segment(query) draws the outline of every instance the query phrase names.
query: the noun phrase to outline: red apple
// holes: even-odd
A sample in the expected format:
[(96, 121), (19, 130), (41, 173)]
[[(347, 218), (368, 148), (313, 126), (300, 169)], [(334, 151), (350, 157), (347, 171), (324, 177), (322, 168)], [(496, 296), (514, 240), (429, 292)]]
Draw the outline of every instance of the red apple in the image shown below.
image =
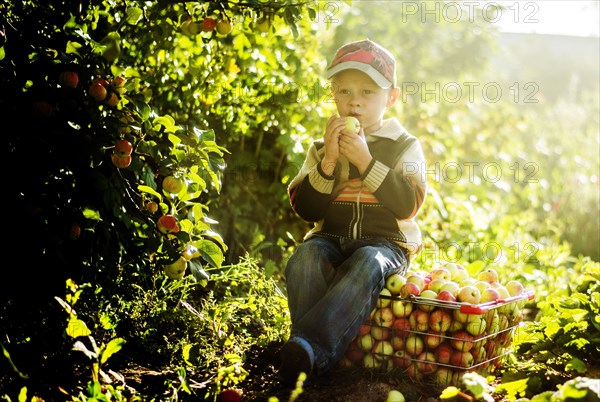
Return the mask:
[(346, 352), (345, 353), (345, 357), (347, 357), (350, 361), (354, 363), (358, 363), (362, 359), (364, 355), (364, 351), (360, 348), (356, 342), (351, 342)]
[(446, 290), (441, 290), (438, 294), (436, 298), (437, 300), (451, 302), (456, 302), (456, 298), (450, 291)]
[(417, 284), (413, 283), (408, 283), (407, 281), (402, 287), (400, 291), (400, 296), (403, 298), (408, 298), (410, 295), (419, 296), (421, 290)]
[(426, 345), (426, 350), (433, 350), (439, 346), (443, 341), (444, 339), (439, 332), (434, 332), (436, 331), (429, 330), (423, 337), (425, 345)]
[(460, 330), (453, 333), (451, 337), (451, 344), (453, 348), (459, 351), (463, 352), (467, 352), (473, 347), (474, 343), (473, 341), (474, 339), (473, 335), (464, 330)]
[(119, 154), (113, 153), (111, 156), (111, 160), (114, 165), (118, 168), (126, 168), (131, 164), (132, 158), (130, 155), (122, 156), (117, 155)]
[(377, 309), (372, 317), (373, 322), (377, 325), (382, 327), (391, 328), (395, 317), (394, 316), (392, 310), (388, 307)]
[(218, 402), (239, 402), (241, 401), (241, 397), (238, 391), (237, 391), (233, 389), (227, 389), (220, 392)]
[(444, 281), (450, 281), (451, 279), (451, 273), (447, 269), (440, 267), (436, 268), (431, 271), (431, 280), (441, 279)]
[(429, 313), (419, 309), (413, 311), (409, 317), (409, 320), (412, 330), (426, 332), (429, 328)]
[(415, 362), (418, 369), (422, 374), (427, 375), (434, 373), (438, 367), (435, 355), (431, 352), (426, 351), (419, 354), (416, 358)]
[(121, 76), (116, 76), (118, 77), (113, 78), (111, 82), (111, 85), (113, 89), (113, 91), (121, 95), (125, 93), (126, 91), (125, 85), (126, 81), (127, 81), (125, 77)]
[(415, 284), (419, 288), (419, 292), (424, 289), (426, 281), (425, 276), (419, 273), (413, 272), (406, 277), (406, 282)]
[(388, 340), (391, 336), (391, 332), (392, 332), (391, 328), (379, 326), (372, 326), (370, 332), (374, 339), (379, 341), (384, 340)]
[(411, 357), (409, 356), (405, 350), (396, 350), (393, 355), (392, 358), (393, 364), (401, 368), (406, 368), (410, 366), (411, 362)]
[(465, 368), (469, 368), (473, 365), (474, 361), (473, 355), (469, 351), (461, 352), (457, 350), (452, 352), (450, 363), (454, 366)]
[(444, 342), (439, 345), (435, 350), (436, 359), (438, 363), (445, 364), (449, 364), (450, 360), (453, 350), (453, 348), (450, 343), (446, 342)]
[(32, 109), (34, 113), (38, 116), (43, 117), (50, 117), (53, 113), (54, 109), (53, 107), (49, 102), (45, 101), (37, 101), (32, 103)]
[(59, 78), (59, 82), (63, 87), (70, 88), (76, 88), (78, 84), (79, 80), (78, 74), (76, 72), (70, 71), (64, 71), (60, 73)]
[(422, 381), (424, 376), (423, 375), (419, 370), (417, 365), (416, 362), (413, 362), (407, 367), (406, 372), (411, 379), (415, 381)]
[(361, 336), (371, 332), (371, 325), (367, 324), (361, 324), (359, 328), (358, 335)]
[(106, 88), (100, 83), (92, 83), (89, 88), (88, 91), (89, 95), (94, 99), (99, 102), (100, 102), (104, 101), (107, 97), (108, 93)]
[(132, 144), (128, 141), (124, 139), (120, 139), (115, 142), (115, 146), (114, 151), (117, 155), (122, 157), (126, 156), (131, 155), (132, 151)]
[(411, 324), (408, 318), (403, 317), (395, 319), (392, 325), (392, 336), (396, 336), (406, 338), (409, 334), (411, 330)]
[(173, 215), (164, 215), (157, 219), (157, 227), (160, 232), (164, 234), (176, 233), (179, 232), (179, 228), (176, 219)]
[(217, 25), (217, 21), (215, 18), (209, 17), (205, 17), (201, 22), (201, 31), (208, 32), (209, 32), (215, 29)]
[(452, 315), (447, 309), (439, 308), (430, 313), (429, 318), (429, 328), (434, 331), (440, 333), (446, 332), (450, 328), (452, 321)]

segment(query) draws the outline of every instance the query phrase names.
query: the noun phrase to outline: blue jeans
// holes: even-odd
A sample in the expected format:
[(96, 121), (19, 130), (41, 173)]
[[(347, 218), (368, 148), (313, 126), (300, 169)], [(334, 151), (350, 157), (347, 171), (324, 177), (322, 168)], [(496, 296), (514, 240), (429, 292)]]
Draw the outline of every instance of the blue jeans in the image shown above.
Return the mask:
[(324, 373), (333, 367), (343, 356), (349, 344), (376, 304), (379, 295), (384, 286), (386, 277), (394, 272), (404, 273), (409, 266), (405, 250), (399, 246), (385, 239), (372, 239), (360, 240), (313, 237), (299, 245), (287, 263), (285, 274), (289, 308), (292, 322), (291, 336), (303, 338), (312, 346), (315, 358), (315, 368), (318, 375)]

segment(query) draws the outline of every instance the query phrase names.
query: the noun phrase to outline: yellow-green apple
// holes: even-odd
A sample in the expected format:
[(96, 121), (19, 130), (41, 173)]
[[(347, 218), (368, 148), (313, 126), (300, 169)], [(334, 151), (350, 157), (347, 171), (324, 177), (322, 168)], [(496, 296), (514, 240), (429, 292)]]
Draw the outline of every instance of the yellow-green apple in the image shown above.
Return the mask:
[(466, 368), (470, 368), (473, 365), (474, 361), (473, 355), (468, 351), (463, 352), (456, 350), (452, 352), (450, 363), (454, 366)]
[(388, 327), (374, 326), (372, 326), (370, 332), (374, 339), (379, 341), (383, 340), (387, 340), (390, 338), (392, 329)]
[(384, 327), (391, 328), (392, 325), (395, 318), (392, 311), (388, 306), (384, 308), (377, 309), (377, 310), (373, 316), (372, 320), (376, 325)]
[(415, 334), (411, 334), (405, 341), (405, 350), (408, 354), (412, 356), (416, 356), (423, 352), (424, 348), (424, 344), (423, 340), (420, 336)]
[(390, 304), (392, 300), (391, 298), (392, 294), (391, 294), (390, 290), (384, 287), (380, 292), (380, 296), (377, 301), (377, 307), (380, 308), (388, 307)]
[(180, 256), (176, 261), (170, 264), (164, 266), (164, 273), (171, 279), (180, 279), (184, 277), (185, 271), (187, 267), (187, 260)]
[(447, 291), (449, 292), (456, 297), (460, 288), (460, 286), (457, 282), (453, 281), (448, 281), (440, 288), (440, 292), (443, 291)]
[(449, 261), (441, 261), (438, 265), (437, 263), (437, 267), (443, 268), (449, 271), (452, 279), (457, 269), (457, 264), (454, 263)]
[(516, 280), (510, 280), (504, 285), (508, 292), (510, 296), (517, 296), (521, 295), (524, 291), (524, 287), (520, 281)]
[(232, 32), (233, 27), (232, 23), (227, 19), (220, 19), (217, 21), (216, 28), (217, 32), (221, 35), (227, 35)]
[(100, 102), (104, 101), (107, 97), (108, 93), (106, 88), (100, 83), (96, 82), (97, 83), (93, 83), (89, 86), (88, 91), (89, 95), (95, 100), (99, 102)]
[(132, 158), (130, 155), (122, 156), (117, 155), (119, 154), (113, 153), (111, 156), (111, 160), (114, 166), (118, 168), (126, 168), (131, 164)]
[(418, 308), (424, 311), (429, 312), (433, 310), (436, 306), (433, 304), (429, 304), (430, 300), (435, 300), (437, 297), (437, 293), (434, 291), (429, 289), (425, 289), (420, 293), (420, 297), (424, 299), (429, 299), (429, 300), (424, 300), (421, 302), (417, 304)]
[(473, 356), (474, 360), (475, 363), (479, 363), (485, 360), (487, 355), (486, 349), (484, 344), (479, 344), (471, 349), (470, 352)]
[(405, 317), (409, 316), (413, 309), (413, 304), (410, 302), (396, 299), (391, 301), (391, 308), (393, 313), (395, 317)]
[(454, 371), (450, 368), (446, 367), (439, 367), (435, 373), (433, 373), (433, 379), (434, 383), (440, 386), (445, 387), (449, 386), (458, 382)]
[(172, 175), (171, 175), (164, 177), (162, 184), (163, 189), (170, 193), (175, 194), (179, 193), (182, 190), (183, 186), (183, 181), (180, 179)]
[(345, 118), (345, 126), (344, 126), (347, 131), (353, 133), (358, 133), (358, 132), (360, 128), (360, 123), (358, 119), (356, 117), (352, 116), (348, 116), (346, 117)]
[(435, 372), (438, 366), (436, 360), (435, 353), (428, 351), (424, 351), (416, 357), (415, 363), (417, 364), (419, 371), (425, 375), (431, 374)]
[(406, 298), (410, 296), (410, 295), (419, 296), (421, 290), (417, 284), (411, 282), (407, 282), (402, 286), (400, 291), (400, 295), (402, 298)]
[(411, 313), (409, 317), (409, 321), (411, 325), (411, 329), (417, 331), (427, 331), (429, 328), (429, 313), (424, 311), (420, 309), (416, 309)]
[(393, 355), (392, 360), (394, 364), (395, 365), (401, 368), (405, 368), (409, 366), (410, 365), (412, 360), (410, 355), (404, 350), (396, 350)]
[(470, 314), (464, 313), (459, 309), (455, 309), (454, 311), (453, 309), (453, 317), (456, 322), (465, 323), (468, 321), (469, 315)]
[(442, 308), (438, 308), (430, 313), (429, 318), (429, 328), (434, 331), (440, 333), (446, 332), (449, 329), (452, 322), (452, 317), (451, 313), (447, 310)]
[(406, 282), (406, 278), (399, 273), (393, 273), (386, 278), (385, 287), (389, 290), (391, 294), (395, 296), (400, 294), (400, 290)]
[(500, 328), (500, 318), (498, 313), (496, 310), (492, 310), (493, 314), (487, 316), (486, 320), (487, 324), (486, 332), (487, 330), (488, 334), (494, 334), (498, 332)]
[(442, 343), (444, 339), (440, 334), (440, 333), (430, 330), (423, 336), (424, 344), (426, 345), (425, 350), (433, 350), (437, 347)]
[(271, 21), (267, 18), (266, 17), (262, 17), (257, 20), (255, 24), (255, 28), (260, 32), (265, 33), (269, 31), (271, 25)]
[(465, 330), (475, 337), (482, 335), (486, 331), (487, 323), (483, 315), (470, 315), (469, 319), (465, 325)]
[(490, 288), (491, 286), (490, 282), (479, 280), (475, 282), (474, 286), (478, 288), (480, 292), (482, 292), (486, 289)]
[(124, 139), (120, 139), (115, 142), (114, 152), (119, 156), (126, 156), (131, 155), (132, 151), (132, 144), (128, 141)]
[(451, 344), (454, 349), (463, 352), (469, 351), (473, 346), (474, 342), (474, 338), (471, 334), (464, 330), (460, 330), (453, 333), (451, 337)]
[(179, 232), (179, 228), (176, 219), (173, 215), (163, 215), (157, 219), (157, 227), (160, 232), (164, 234), (168, 234), (175, 233)]
[(385, 359), (391, 359), (394, 352), (394, 350), (390, 341), (386, 340), (381, 340), (383, 341), (376, 341), (376, 342), (373, 347), (372, 353), (373, 353), (378, 356)]
[(446, 290), (441, 290), (438, 294), (436, 298), (438, 300), (448, 302), (456, 302), (456, 297), (450, 291)]
[(459, 286), (461, 287), (468, 286), (475, 286), (475, 284), (477, 281), (476, 279), (469, 277), (463, 280), (464, 281), (459, 282)]
[(423, 290), (425, 286), (425, 276), (419, 273), (410, 273), (406, 278), (406, 283), (412, 283), (416, 285), (419, 289), (419, 291)]
[(464, 329), (465, 323), (457, 321), (455, 318), (454, 320), (452, 320), (450, 327), (447, 332), (450, 333), (452, 333), (462, 329)]
[(451, 280), (456, 282), (459, 283), (469, 278), (469, 274), (467, 270), (461, 265), (460, 264), (456, 264), (456, 272), (452, 276)]
[(377, 358), (378, 357), (374, 354), (372, 353), (368, 353), (364, 355), (363, 360), (363, 365), (365, 368), (372, 369), (376, 369), (381, 368), (382, 364), (382, 360)]
[(452, 352), (453, 352), (453, 348), (450, 343), (446, 342), (442, 342), (435, 350), (436, 360), (438, 363), (445, 364), (449, 364)]
[(403, 394), (399, 391), (393, 389), (389, 391), (385, 402), (405, 402), (405, 398)]
[(114, 92), (115, 92), (121, 95), (125, 93), (126, 91), (125, 85), (126, 81), (127, 81), (125, 77), (121, 76), (117, 76), (111, 80), (111, 86)]
[(477, 279), (485, 281), (489, 283), (499, 282), (498, 281), (498, 275), (497, 271), (493, 268), (487, 268), (477, 274)]
[(200, 255), (198, 248), (191, 244), (187, 244), (185, 248), (182, 253), (182, 256), (188, 260), (190, 260)]
[(457, 297), (457, 301), (465, 303), (474, 304), (478, 304), (480, 301), (480, 291), (476, 287), (471, 285), (467, 285), (462, 287), (459, 291)]
[(439, 293), (442, 287), (447, 281), (443, 279), (438, 278), (436, 279), (432, 279), (427, 285), (427, 290), (431, 290), (437, 293)]
[(76, 72), (72, 71), (64, 71), (60, 73), (59, 78), (59, 82), (63, 87), (70, 88), (76, 88), (78, 84), (79, 80), (78, 74)]
[(491, 286), (499, 293), (501, 299), (506, 299), (510, 297), (510, 294), (506, 288), (506, 287), (498, 283), (496, 283)]
[(196, 22), (190, 17), (183, 21), (180, 26), (181, 32), (186, 35), (191, 36), (197, 35), (201, 30), (201, 28), (202, 28), (200, 23)]
[(403, 317), (395, 319), (392, 325), (392, 337), (396, 336), (404, 339), (408, 336), (412, 328), (410, 321), (408, 318)]
[(357, 344), (360, 348), (362, 350), (365, 352), (370, 352), (372, 349), (375, 342), (375, 340), (370, 333), (368, 333), (361, 336), (357, 339)]
[(436, 268), (431, 271), (431, 279), (433, 280), (438, 279), (442, 279), (445, 281), (450, 281), (451, 279), (451, 274), (447, 269), (440, 267)]
[(495, 289), (491, 287), (488, 287), (481, 292), (480, 301), (480, 303), (492, 302), (497, 300), (500, 299), (500, 293)]

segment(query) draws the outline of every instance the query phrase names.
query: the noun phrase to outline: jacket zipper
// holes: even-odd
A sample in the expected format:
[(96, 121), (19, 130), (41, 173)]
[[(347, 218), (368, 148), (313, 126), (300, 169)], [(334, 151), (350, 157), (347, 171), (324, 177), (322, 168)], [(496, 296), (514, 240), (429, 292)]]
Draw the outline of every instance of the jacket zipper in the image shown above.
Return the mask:
[(354, 239), (358, 239), (358, 226), (362, 219), (362, 216), (360, 206), (361, 203), (360, 200), (363, 186), (361, 182), (361, 186), (360, 188), (356, 199), (357, 213), (357, 218), (352, 230), (353, 236)]

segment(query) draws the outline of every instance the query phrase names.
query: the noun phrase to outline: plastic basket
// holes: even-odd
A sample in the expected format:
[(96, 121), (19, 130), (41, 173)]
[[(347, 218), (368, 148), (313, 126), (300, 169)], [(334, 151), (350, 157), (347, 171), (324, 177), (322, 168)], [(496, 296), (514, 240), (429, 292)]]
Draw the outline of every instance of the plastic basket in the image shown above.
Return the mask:
[(412, 296), (408, 298), (393, 297), (381, 295), (378, 304), (351, 343), (345, 355), (343, 362), (348, 365), (354, 365), (382, 372), (398, 371), (415, 380), (431, 381), (439, 385), (457, 384), (462, 374), (467, 371), (474, 371), (481, 374), (491, 373), (500, 367), (504, 357), (512, 352), (509, 347), (516, 329), (521, 323), (523, 318), (522, 310), (527, 300), (533, 299), (533, 292), (527, 291), (520, 295), (477, 305)]

